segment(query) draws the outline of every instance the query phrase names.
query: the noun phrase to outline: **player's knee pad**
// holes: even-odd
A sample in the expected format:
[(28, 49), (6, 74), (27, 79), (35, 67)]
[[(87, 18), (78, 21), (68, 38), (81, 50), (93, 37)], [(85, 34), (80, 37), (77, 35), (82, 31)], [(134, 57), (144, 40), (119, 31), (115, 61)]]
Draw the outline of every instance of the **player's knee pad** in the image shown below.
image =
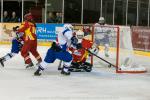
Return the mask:
[(64, 57), (63, 61), (67, 62), (71, 62), (72, 60), (72, 55), (68, 52), (67, 52), (65, 57)]
[(55, 53), (52, 49), (48, 49), (48, 50), (45, 57), (44, 61), (48, 63), (53, 63), (55, 61), (56, 57), (55, 58)]
[(56, 52), (55, 55), (56, 59), (62, 60), (62, 61), (66, 62), (70, 62), (72, 60), (72, 56), (68, 51), (64, 51), (62, 52)]

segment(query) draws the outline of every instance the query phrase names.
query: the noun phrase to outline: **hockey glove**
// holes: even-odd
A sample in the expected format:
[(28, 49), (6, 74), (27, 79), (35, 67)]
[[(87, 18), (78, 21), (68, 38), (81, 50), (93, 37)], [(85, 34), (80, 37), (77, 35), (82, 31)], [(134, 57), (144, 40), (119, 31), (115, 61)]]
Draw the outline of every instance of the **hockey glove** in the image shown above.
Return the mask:
[(53, 50), (57, 52), (59, 52), (63, 50), (55, 43), (57, 42), (53, 42), (51, 48)]
[(77, 40), (76, 36), (73, 36), (71, 39), (71, 44), (77, 49), (81, 49), (82, 48), (82, 44), (80, 43), (78, 43), (78, 38)]
[(19, 40), (22, 36), (23, 38), (24, 33), (22, 32), (16, 32), (16, 38)]
[(17, 27), (13, 27), (13, 31), (16, 32), (18, 30), (19, 26), (15, 26)]
[(71, 39), (71, 44), (74, 46), (76, 46), (78, 42), (78, 38), (77, 40), (76, 36), (73, 36)]

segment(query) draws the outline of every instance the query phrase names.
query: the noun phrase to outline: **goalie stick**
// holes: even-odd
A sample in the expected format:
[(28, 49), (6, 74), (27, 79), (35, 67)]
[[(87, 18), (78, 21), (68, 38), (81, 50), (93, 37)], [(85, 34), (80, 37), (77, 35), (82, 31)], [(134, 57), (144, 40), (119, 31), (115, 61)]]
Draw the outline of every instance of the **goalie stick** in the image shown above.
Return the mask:
[(110, 66), (117, 67), (115, 65), (104, 59), (97, 55), (93, 53), (89, 50), (84, 48), (86, 50), (91, 54), (96, 57), (100, 59), (110, 65), (107, 66), (110, 67), (112, 67)]

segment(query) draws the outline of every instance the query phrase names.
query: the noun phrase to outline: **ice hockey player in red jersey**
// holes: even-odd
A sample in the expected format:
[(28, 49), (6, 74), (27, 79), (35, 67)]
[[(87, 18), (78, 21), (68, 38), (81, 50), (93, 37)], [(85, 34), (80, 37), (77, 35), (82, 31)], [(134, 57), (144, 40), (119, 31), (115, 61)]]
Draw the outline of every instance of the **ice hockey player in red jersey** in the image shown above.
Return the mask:
[(29, 13), (24, 16), (25, 21), (21, 24), (21, 26), (18, 31), (19, 33), (23, 32), (24, 34), (23, 38), (24, 42), (23, 46), (21, 50), (21, 54), (24, 58), (26, 66), (26, 68), (34, 66), (33, 65), (32, 61), (29, 55), (30, 52), (37, 60), (39, 64), (42, 60), (37, 50), (37, 38), (35, 33), (36, 27), (36, 26), (33, 22), (33, 18), (31, 14), (32, 13)]
[(84, 32), (80, 30), (78, 30), (75, 34), (78, 40), (78, 43), (81, 43), (82, 47), (83, 48), (77, 49), (73, 47), (69, 48), (69, 49), (72, 53), (73, 60), (71, 64), (71, 66), (69, 70), (74, 72), (78, 72), (82, 71), (91, 72), (92, 70), (92, 65), (89, 61), (88, 63), (87, 60), (89, 56), (89, 54), (87, 50), (91, 48), (92, 48), (92, 44), (93, 44), (91, 40), (85, 39), (84, 38)]

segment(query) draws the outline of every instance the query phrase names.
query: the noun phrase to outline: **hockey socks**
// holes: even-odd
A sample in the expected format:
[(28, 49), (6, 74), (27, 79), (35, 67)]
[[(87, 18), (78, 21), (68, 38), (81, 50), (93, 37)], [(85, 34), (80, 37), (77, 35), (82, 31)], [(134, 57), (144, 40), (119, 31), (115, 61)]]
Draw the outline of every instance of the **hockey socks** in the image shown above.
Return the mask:
[(10, 59), (16, 55), (15, 53), (9, 53), (4, 56), (5, 57), (0, 58), (0, 63), (4, 68), (4, 62)]

